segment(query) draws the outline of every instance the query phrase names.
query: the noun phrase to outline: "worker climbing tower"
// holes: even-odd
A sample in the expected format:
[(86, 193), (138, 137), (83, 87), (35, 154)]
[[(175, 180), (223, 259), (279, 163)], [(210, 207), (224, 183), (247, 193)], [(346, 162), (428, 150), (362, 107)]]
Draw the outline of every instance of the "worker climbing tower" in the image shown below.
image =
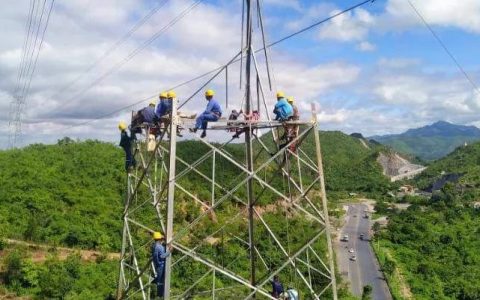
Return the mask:
[[(172, 244), (173, 252), (166, 260), (165, 275), (165, 299), (275, 299), (271, 294), (271, 280), (277, 275), (286, 290), (288, 286), (298, 291), (302, 299), (337, 299), (333, 256), (317, 119), (314, 104), (306, 119), (284, 122), (270, 120), (263, 79), (256, 54), (261, 51), (253, 51), (253, 19), (258, 18), (263, 44), (262, 60), (265, 64), (269, 87), (271, 90), (270, 69), (262, 18), (261, 0), (245, 0), (241, 50), (190, 97), (180, 102), (173, 100), (168, 129), (143, 125), (135, 143), (136, 167), (128, 172), (123, 218), (124, 222), (117, 294), (117, 299), (152, 299), (156, 289), (153, 281), (156, 276), (151, 257), (152, 232), (161, 231), (165, 234), (167, 244)], [(181, 118), (177, 111), (220, 74), (225, 73), (228, 87), (228, 65), (240, 62), (245, 120), (223, 120), (210, 124), (209, 130), (220, 132), (228, 139), (224, 142), (214, 142), (195, 136), (195, 140), (178, 142), (175, 134), (178, 126), (185, 128), (193, 126), (189, 120)], [(245, 138), (240, 143), (232, 136), (233, 132)]]

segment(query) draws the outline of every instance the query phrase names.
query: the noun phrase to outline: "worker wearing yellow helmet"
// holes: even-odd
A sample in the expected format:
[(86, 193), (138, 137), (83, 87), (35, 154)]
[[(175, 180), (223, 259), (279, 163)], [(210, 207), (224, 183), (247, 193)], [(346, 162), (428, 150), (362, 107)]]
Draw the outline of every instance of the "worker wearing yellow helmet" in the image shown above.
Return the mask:
[(299, 120), (299, 112), (297, 107), (294, 103), (294, 98), (291, 96), (287, 98), (287, 102), (292, 106), (293, 112), (292, 116), (292, 120)]
[(293, 114), (293, 109), (292, 107), (285, 98), (285, 94), (281, 91), (278, 91), (276, 95), (277, 99), (277, 103), (276, 103), (273, 111), (275, 115), (275, 120), (280, 121), (287, 121)]
[(119, 146), (122, 147), (125, 153), (125, 169), (127, 172), (130, 171), (131, 167), (134, 167), (136, 163), (134, 157), (132, 153), (132, 139), (128, 134), (126, 130), (127, 130), (127, 125), (125, 122), (121, 121), (118, 125), (118, 127), (121, 133), (121, 138)]
[(165, 239), (162, 233), (158, 232), (154, 232), (153, 235), (154, 242), (151, 249), (152, 259), (155, 269), (157, 275), (154, 281), (157, 286), (157, 297), (164, 297), (165, 259), (171, 254), (172, 248), (173, 247), (165, 245)]
[(215, 93), (212, 89), (205, 90), (205, 98), (208, 102), (207, 106), (204, 112), (197, 117), (195, 127), (190, 131), (194, 132), (198, 132), (196, 131), (201, 128), (203, 131), (201, 135), (202, 138), (206, 137), (206, 130), (209, 122), (217, 122), (219, 118), (220, 118), (222, 114), (222, 110), (220, 104), (214, 98)]
[(156, 112), (155, 112), (157, 117), (160, 119), (162, 117), (170, 113), (171, 112), (172, 106), (171, 98), (168, 97), (168, 92), (162, 92), (161, 94), (160, 92), (159, 99), (160, 101), (158, 105), (157, 106)]

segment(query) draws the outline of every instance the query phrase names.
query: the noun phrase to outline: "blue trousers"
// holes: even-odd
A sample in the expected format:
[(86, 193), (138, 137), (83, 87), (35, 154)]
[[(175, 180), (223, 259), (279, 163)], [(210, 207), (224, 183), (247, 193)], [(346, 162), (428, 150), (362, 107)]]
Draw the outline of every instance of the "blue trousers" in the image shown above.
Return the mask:
[(165, 281), (164, 276), (164, 272), (165, 266), (163, 265), (164, 266), (160, 266), (155, 269), (157, 274), (157, 275), (154, 282), (156, 283), (157, 287), (157, 297), (164, 297), (164, 283)]
[(219, 117), (215, 114), (211, 113), (202, 113), (201, 115), (197, 117), (195, 126), (196, 128), (200, 128), (205, 130), (207, 127), (208, 122), (217, 122)]

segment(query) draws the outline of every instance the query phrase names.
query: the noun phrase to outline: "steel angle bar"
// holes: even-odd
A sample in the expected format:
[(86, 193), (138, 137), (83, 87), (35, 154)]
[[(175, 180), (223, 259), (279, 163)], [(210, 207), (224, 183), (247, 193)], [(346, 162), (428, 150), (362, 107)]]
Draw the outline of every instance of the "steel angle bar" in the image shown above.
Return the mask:
[(270, 235), (274, 240), (287, 258), (287, 259), (298, 274), (313, 294), (315, 294), (314, 290), (298, 268), (296, 266), (294, 259), (291, 258), (288, 253), (278, 239), (274, 233), (262, 217), (255, 208), (253, 209), (255, 213), (269, 233)]
[(332, 276), (331, 271), (323, 261), (312, 247), (310, 247), (310, 249), (311, 251), (318, 260), (323, 266), (326, 271), (330, 273), (330, 276)]
[(208, 80), (198, 89), (188, 98), (181, 104), (178, 107), (179, 110), (181, 108), (186, 104), (197, 94), (203, 89), (214, 79), (220, 74), (222, 73), (225, 68), (226, 68), (231, 64), (236, 61), (237, 57), (241, 55), (242, 53), (242, 51), (240, 51), (226, 64), (222, 67)]
[[(313, 238), (300, 248), (297, 252), (290, 256), (291, 259), (295, 259), (297, 257), (301, 254), (322, 235), (325, 230), (326, 229), (323, 229), (317, 233)], [(268, 283), (275, 275), (277, 275), (285, 268), (290, 264), (290, 261), (286, 261), (276, 270), (271, 273), (263, 282), (256, 286), (261, 287)], [(252, 292), (252, 293), (248, 295), (245, 299), (245, 300), (249, 299), (253, 296), (255, 292)]]
[[(141, 278), (141, 274), (142, 274), (139, 268), (138, 262), (136, 256), (134, 247), (130, 230), (128, 223), (128, 222), (124, 224), (126, 224), (127, 232), (129, 243), (130, 248), (133, 254), (133, 260), (135, 269), (138, 276), (138, 281), (141, 288), (143, 289), (143, 282)], [(143, 298), (145, 299), (146, 297), (145, 293), (142, 291)]]
[[(224, 154), (222, 150), (217, 152), (220, 154), (228, 160), (229, 160), (238, 167), (245, 172), (248, 176), (233, 188), (229, 192), (233, 193), (241, 187), (246, 182), (253, 176), (257, 178), (258, 181), (265, 182), (257, 176), (254, 175), (262, 170), (266, 166), (278, 156), (283, 152), (279, 151), (269, 159), (259, 168), (258, 168), (253, 172), (249, 172), (241, 166)], [(183, 236), (179, 234), (182, 233), (187, 230), (188, 230), (199, 222), (199, 220), (212, 210), (213, 210), (217, 207), (227, 199), (229, 195), (227, 194), (222, 197), (208, 210), (204, 212), (187, 226), (177, 233), (181, 238)], [(200, 140), (210, 147), (214, 148), (215, 147), (204, 141)], [(310, 130), (306, 130), (300, 135), (296, 139), (297, 139), (303, 134), (307, 133)], [(275, 190), (278, 193), (284, 198), (286, 198), (286, 196), (282, 194)], [(178, 240), (178, 236), (174, 236), (174, 240)], [(294, 140), (291, 142), (295, 142), (295, 139)], [(321, 221), (317, 219), (320, 223)], [(316, 219), (314, 216), (312, 217)]]
[(318, 297), (319, 297), (325, 293), (328, 289), (329, 288), (332, 286), (332, 282), (330, 281), (324, 289), (319, 293), (318, 292)]
[[(229, 225), (235, 221), (238, 217), (242, 215), (243, 211), (239, 211), (233, 218), (231, 218), (224, 224), (218, 229), (203, 239), (204, 242), (207, 238), (212, 237), (216, 234), (221, 231), (228, 225)], [(172, 265), (172, 267), (178, 263), (186, 257), (185, 255), (175, 261)], [(202, 244), (201, 242), (200, 244), (199, 244), (193, 248), (192, 247), (192, 251), (194, 251), (199, 248)]]
[[(310, 273), (310, 270), (310, 269), (320, 274), (329, 279), (331, 279), (331, 276), (325, 273), (324, 273), (311, 265), (310, 263), (306, 262), (303, 260), (297, 257), (296, 260), (300, 262), (306, 266), (307, 266), (309, 270), (308, 272)], [(311, 277), (311, 276), (309, 273), (309, 277)], [(311, 278), (310, 280), (310, 285), (311, 283)], [(308, 253), (308, 252), (309, 251), (305, 252)]]
[[(312, 171), (317, 172), (317, 168), (316, 170), (315, 164), (311, 164), (306, 161), (300, 157), (301, 156), (297, 154), (289, 149), (286, 150), (291, 154), (289, 155), (291, 155), (298, 159), (306, 166), (312, 170)], [(300, 150), (300, 148), (296, 148), (299, 150)]]
[[(305, 156), (308, 161), (309, 159), (310, 164), (314, 166), (316, 166), (316, 163), (312, 161), (310, 157), (300, 148), (298, 148), (299, 152), (300, 152)], [(319, 134), (317, 131), (316, 134)], [(315, 171), (317, 171), (316, 168)]]
[[(189, 170), (193, 171), (209, 182), (213, 184), (213, 180), (208, 177), (208, 176), (204, 174), (196, 168), (190, 165), (182, 159), (177, 156), (177, 160), (182, 164), (188, 167), (190, 169)], [(229, 192), (228, 189), (217, 183), (215, 183), (215, 186), (220, 189), (224, 192), (228, 193)], [(238, 201), (242, 203), (244, 203), (244, 201), (238, 197), (232, 194), (230, 195), (235, 198)]]
[[(269, 268), (260, 252), (257, 247), (254, 247), (254, 249), (257, 254), (260, 258), (266, 269), (269, 270)], [(228, 234), (238, 240), (244, 244), (248, 246), (250, 246), (248, 242), (244, 240), (237, 236), (230, 233)]]
[(189, 251), (190, 249), (177, 243), (174, 243), (174, 248), (206, 266), (216, 270), (216, 272), (220, 273), (231, 279), (236, 281), (245, 286), (253, 290), (262, 294), (268, 298), (275, 300), (275, 298), (270, 295), (270, 293), (258, 287), (252, 286), (248, 281), (241, 277), (229, 271), (217, 266), (216, 264), (193, 253)]

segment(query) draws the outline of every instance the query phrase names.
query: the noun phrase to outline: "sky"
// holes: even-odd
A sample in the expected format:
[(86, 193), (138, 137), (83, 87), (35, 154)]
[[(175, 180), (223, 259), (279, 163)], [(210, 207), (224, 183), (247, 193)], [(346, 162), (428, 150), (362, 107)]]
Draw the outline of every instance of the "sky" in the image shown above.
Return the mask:
[[(321, 130), (340, 130), (346, 133), (360, 132), (366, 136), (397, 133), (443, 120), (459, 124), (480, 126), (480, 92), (473, 86), (480, 82), (480, 17), (480, 0), (410, 0), (456, 59), (472, 82), (468, 81), (465, 76), (418, 17), (407, 0), (376, 0), (272, 47), (268, 49), (272, 87), (270, 91), (263, 52), (256, 54), (268, 106), (274, 106), (276, 91), (280, 90), (294, 97), (303, 117), (311, 118), (310, 103), (316, 103)], [(77, 0), (57, 1), (54, 5), (24, 107), (21, 146), (33, 143), (53, 143), (65, 136), (77, 139), (95, 139), (118, 142), (117, 123), (122, 120), (129, 121), (132, 112), (146, 105), (163, 91), (225, 64), (240, 51), (241, 39), (242, 2), (238, 0), (204, 0), (180, 17), (196, 1), (184, 0)], [(44, 1), (19, 0), (0, 9), (0, 26), (3, 30), (0, 48), (0, 149), (8, 146), (9, 124), (11, 104), (26, 79), (19, 74), (31, 2), (41, 9)], [(325, 18), (360, 1), (262, 0), (262, 12), (267, 44)], [(228, 85), (223, 71), (205, 87), (215, 89), (217, 100), (223, 105), (225, 113), (241, 107), (243, 92), (240, 88), (240, 63), (234, 63), (228, 67)], [(176, 89), (181, 104), (196, 91), (211, 77), (202, 77)], [(206, 104), (202, 91), (181, 108), (184, 113), (202, 112)], [(260, 27), (255, 15), (253, 48), (262, 48)], [(156, 7), (161, 7), (145, 22), (138, 23)], [(227, 108), (225, 99), (227, 86), (229, 98)], [(212, 138), (217, 138), (224, 133), (215, 133)]]

